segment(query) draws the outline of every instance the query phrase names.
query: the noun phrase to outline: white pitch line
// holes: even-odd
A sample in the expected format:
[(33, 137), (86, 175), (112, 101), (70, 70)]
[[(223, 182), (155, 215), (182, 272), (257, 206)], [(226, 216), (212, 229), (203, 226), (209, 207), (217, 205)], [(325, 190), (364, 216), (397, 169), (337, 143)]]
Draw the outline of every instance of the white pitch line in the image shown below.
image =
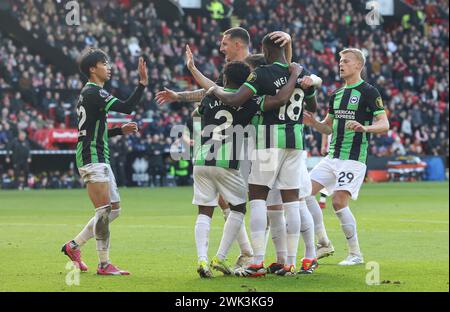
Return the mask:
[(439, 224), (449, 224), (449, 221), (445, 221), (431, 220), (427, 220), (409, 219), (401, 219), (396, 221), (402, 222), (406, 222), (421, 223)]

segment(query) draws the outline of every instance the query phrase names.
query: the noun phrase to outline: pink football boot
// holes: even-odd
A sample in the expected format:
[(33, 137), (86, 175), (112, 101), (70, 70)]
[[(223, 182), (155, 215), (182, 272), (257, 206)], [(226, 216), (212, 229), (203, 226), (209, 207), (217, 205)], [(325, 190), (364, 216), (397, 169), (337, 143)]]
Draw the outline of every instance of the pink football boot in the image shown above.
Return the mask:
[(81, 254), (80, 250), (75, 248), (71, 248), (70, 243), (70, 241), (63, 245), (63, 246), (61, 251), (73, 262), (76, 267), (80, 269), (80, 271), (84, 272), (88, 270), (88, 268), (86, 264), (81, 260)]
[(131, 274), (127, 271), (121, 270), (113, 265), (112, 264), (108, 264), (107, 266), (103, 268), (99, 265), (97, 270), (97, 274), (100, 275), (129, 275)]

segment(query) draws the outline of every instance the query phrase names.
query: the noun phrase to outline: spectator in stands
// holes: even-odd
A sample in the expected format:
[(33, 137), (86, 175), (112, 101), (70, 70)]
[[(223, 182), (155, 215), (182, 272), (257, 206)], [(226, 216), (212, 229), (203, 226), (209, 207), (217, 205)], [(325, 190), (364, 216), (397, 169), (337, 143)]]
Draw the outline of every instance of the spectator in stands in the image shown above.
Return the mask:
[(29, 171), (29, 164), (31, 163), (30, 146), (24, 131), (20, 131), (18, 138), (11, 141), (7, 148), (8, 152), (6, 159), (6, 163), (11, 163), (14, 170), (14, 176), (16, 180), (19, 184), (18, 187), (22, 189), (27, 186), (27, 183)]
[(164, 142), (161, 137), (157, 133), (152, 137), (148, 136), (147, 139), (146, 153), (148, 156), (149, 166), (148, 171), (149, 169), (150, 182), (152, 186), (163, 186), (165, 182), (165, 178), (166, 172), (164, 162)]
[(127, 179), (125, 170), (126, 168), (127, 153), (128, 149), (126, 142), (125, 136), (117, 136), (110, 139), (110, 151), (111, 159), (110, 157), (111, 165), (112, 169), (116, 178), (117, 186), (127, 186)]
[[(319, 103), (327, 103), (329, 93), (341, 86), (335, 54), (345, 46), (361, 47), (366, 53), (368, 65), (367, 81), (378, 86), (395, 129), (392, 137), (372, 137), (375, 155), (389, 155), (406, 152), (433, 153), (448, 156), (448, 18), (448, 3), (422, 0), (411, 0), (425, 16), (419, 18), (414, 14), (403, 24), (387, 24), (373, 29), (365, 24), (365, 10), (353, 1), (301, 0), (262, 1), (242, 0), (236, 13), (251, 34), (253, 50), (258, 52), (262, 36), (269, 31), (283, 29), (294, 36), (293, 59), (323, 78), (323, 85), (317, 96)], [(215, 47), (220, 39), (220, 24), (212, 18), (202, 17), (198, 27), (195, 16), (188, 15), (183, 20), (172, 22), (160, 20), (152, 0), (148, 3), (135, 2), (123, 11), (118, 1), (80, 1), (83, 14), (83, 27), (70, 27), (65, 24), (64, 2), (29, 0), (18, 0), (13, 3), (12, 15), (30, 32), (60, 50), (74, 60), (86, 46), (101, 46), (109, 49), (113, 71), (120, 73), (105, 87), (116, 96), (128, 93), (136, 78), (134, 53), (139, 50), (147, 56), (152, 78), (144, 103), (144, 109), (137, 112), (135, 118), (139, 121), (143, 136), (158, 134), (163, 143), (168, 139), (173, 124), (183, 123), (193, 107), (177, 102), (163, 111), (154, 105), (153, 95), (164, 87), (178, 89), (195, 88), (184, 64), (183, 55), (185, 43), (189, 43), (196, 56), (197, 67), (213, 79), (219, 75), (222, 58)], [(25, 46), (0, 34), (0, 122), (3, 126), (0, 132), (0, 148), (18, 134), (18, 129), (26, 130), (31, 138), (35, 129), (56, 127), (55, 123), (65, 123), (64, 110), (70, 112), (69, 125), (76, 128), (76, 94), (83, 84), (78, 74), (64, 75), (50, 60), (35, 54)], [(312, 155), (319, 155), (321, 148), (316, 131), (307, 136)], [(140, 151), (147, 149), (145, 139), (128, 140), (130, 149)], [(56, 102), (71, 103), (71, 108), (57, 107), (55, 115), (50, 114), (49, 105)], [(319, 107), (319, 117), (323, 118), (326, 113), (325, 107)], [(110, 117), (122, 118), (111, 113)], [(55, 93), (61, 94), (57, 101)], [(24, 93), (21, 87), (29, 90)], [(158, 34), (151, 37), (148, 33)]]
[[(0, 150), (2, 150), (6, 149), (7, 144), (9, 141), (11, 136), (9, 132), (5, 127), (3, 123), (0, 123)], [(10, 125), (6, 124), (7, 125), (9, 126)]]

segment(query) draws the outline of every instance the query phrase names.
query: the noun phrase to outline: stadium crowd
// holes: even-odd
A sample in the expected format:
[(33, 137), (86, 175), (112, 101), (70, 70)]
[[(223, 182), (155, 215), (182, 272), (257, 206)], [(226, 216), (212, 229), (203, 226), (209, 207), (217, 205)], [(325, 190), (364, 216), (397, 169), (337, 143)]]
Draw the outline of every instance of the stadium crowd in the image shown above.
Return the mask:
[[(293, 36), (293, 59), (321, 77), (324, 83), (317, 97), (321, 107), (317, 118), (325, 117), (328, 94), (341, 85), (338, 73), (337, 52), (348, 46), (360, 47), (368, 54), (366, 80), (377, 86), (381, 93), (391, 122), (391, 129), (387, 135), (372, 136), (371, 153), (378, 156), (403, 155), (437, 155), (448, 156), (448, 3), (443, 1), (408, 1), (420, 14), (386, 27), (371, 27), (366, 24), (364, 11), (354, 6), (350, 0), (328, 1), (285, 0), (281, 1), (235, 1), (235, 5), (247, 9), (237, 10), (243, 27), (249, 30), (254, 53), (258, 51), (262, 37), (270, 31), (284, 30)], [(82, 17), (80, 26), (68, 26), (65, 21), (66, 11), (63, 4), (48, 0), (12, 0), (12, 15), (20, 21), (21, 26), (38, 38), (59, 49), (72, 60), (76, 60), (85, 48), (92, 46), (101, 48), (110, 55), (113, 75), (106, 88), (119, 98), (126, 98), (132, 91), (137, 82), (137, 59), (142, 53), (146, 56), (149, 69), (150, 83), (140, 107), (132, 119), (137, 122), (141, 130), (137, 137), (128, 137), (122, 152), (147, 151), (149, 159), (166, 152), (172, 141), (169, 135), (172, 124), (185, 124), (194, 106), (190, 103), (177, 103), (159, 108), (154, 100), (155, 93), (165, 87), (177, 90), (196, 88), (184, 65), (184, 47), (188, 43), (195, 56), (197, 67), (208, 77), (217, 78), (224, 60), (218, 50), (221, 37), (220, 22), (204, 15), (199, 23), (194, 16), (186, 15), (182, 20), (171, 23), (160, 19), (152, 2), (124, 1), (80, 1)], [(27, 132), (32, 149), (43, 148), (31, 138), (38, 129), (76, 128), (75, 102), (83, 83), (79, 74), (65, 75), (50, 62), (0, 33), (0, 151), (5, 150), (21, 130)], [(307, 130), (306, 137), (311, 155), (320, 155), (321, 139), (318, 132)], [(111, 114), (111, 118), (122, 120), (122, 116)], [(167, 167), (162, 156), (162, 169)]]

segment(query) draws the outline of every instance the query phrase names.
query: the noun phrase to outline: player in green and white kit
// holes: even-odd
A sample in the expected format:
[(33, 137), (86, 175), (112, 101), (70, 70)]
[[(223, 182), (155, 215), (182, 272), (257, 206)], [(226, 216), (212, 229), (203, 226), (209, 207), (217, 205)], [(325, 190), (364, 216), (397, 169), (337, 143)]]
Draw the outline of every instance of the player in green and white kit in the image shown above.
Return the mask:
[[(223, 87), (223, 73), (221, 73), (218, 79), (214, 82), (209, 79), (202, 74), (195, 65), (194, 58), (190, 50), (189, 46), (186, 46), (186, 66), (196, 81), (202, 89), (193, 91), (177, 92), (166, 88), (156, 94), (156, 99), (159, 104), (165, 104), (176, 101), (191, 102), (200, 102), (208, 89), (214, 86), (218, 86)], [(220, 52), (224, 54), (226, 62), (238, 61), (245, 62), (245, 60), (250, 54), (250, 36), (247, 30), (240, 27), (234, 27), (225, 31), (220, 45)], [(236, 262), (235, 268), (241, 268), (251, 263), (253, 256), (253, 251), (246, 232), (245, 221), (237, 238), (241, 253)], [(290, 62), (292, 53), (291, 38), (288, 34), (280, 31), (271, 32), (271, 37), (284, 47), (288, 62)], [(250, 168), (250, 161), (243, 159), (240, 162), (240, 170), (243, 175), (247, 184), (248, 175)], [(219, 204), (226, 220), (230, 212), (229, 204), (219, 196)], [(279, 205), (275, 205), (269, 208), (279, 209)]]
[[(88, 239), (95, 235), (99, 262), (97, 274), (102, 275), (128, 275), (129, 272), (121, 270), (110, 263), (109, 252), (109, 240), (110, 234), (109, 223), (119, 216), (120, 210), (120, 200), (114, 176), (109, 163), (108, 137), (129, 132), (122, 129), (108, 130), (107, 121), (108, 110), (129, 114), (133, 111), (140, 100), (144, 90), (148, 83), (147, 68), (143, 58), (139, 59), (138, 71), (139, 75), (139, 84), (133, 94), (126, 101), (122, 101), (107, 92), (103, 87), (110, 78), (111, 73), (107, 55), (103, 51), (96, 49), (91, 49), (82, 56), (80, 63), (80, 70), (88, 78), (88, 82), (82, 89), (77, 104), (78, 126), (78, 141), (76, 153), (76, 161), (79, 172), (87, 187), (88, 194), (95, 209), (95, 215), (88, 223), (80, 234), (73, 240), (65, 244), (62, 251), (75, 263), (82, 269), (88, 269), (81, 260), (80, 247)], [(130, 131), (137, 131), (137, 126)]]
[(380, 94), (376, 88), (361, 79), (361, 72), (365, 65), (365, 56), (359, 49), (344, 49), (340, 54), (340, 76), (345, 82), (345, 86), (335, 91), (330, 97), (328, 114), (322, 122), (316, 121), (310, 113), (304, 113), (304, 122), (325, 134), (332, 134), (328, 156), (321, 161), (311, 172), (312, 188), (312, 196), (307, 199), (308, 207), (313, 215), (318, 239), (318, 257), (328, 256), (334, 250), (327, 236), (323, 223), (322, 212), (314, 196), (325, 187), (332, 196), (333, 206), (347, 240), (349, 251), (348, 257), (338, 264), (343, 265), (352, 265), (364, 263), (363, 256), (360, 250), (357, 233), (355, 219), (349, 208), (349, 198), (356, 200), (365, 176), (367, 155), (370, 133), (386, 133), (389, 129), (389, 124)]
[[(270, 189), (277, 188), (281, 191), (287, 223), (287, 268), (286, 273), (295, 274), (295, 267), (301, 223), (300, 216), (299, 192), (303, 149), (303, 131), (302, 116), (304, 99), (311, 112), (316, 110), (315, 89), (311, 87), (305, 90), (300, 86), (300, 80), (309, 74), (303, 69), (291, 98), (281, 107), (271, 110), (262, 110), (262, 117), (258, 126), (255, 158), (252, 162), (252, 166), (249, 180), (250, 202), (251, 215), (250, 224), (254, 257), (253, 265), (247, 267), (245, 271), (247, 275), (256, 276), (264, 275), (266, 273), (263, 263), (265, 252), (265, 231), (267, 224), (267, 196)], [(251, 73), (246, 82), (236, 93), (228, 94), (216, 86), (209, 91), (214, 94), (227, 104), (233, 106), (239, 106), (255, 94), (260, 95), (275, 95), (287, 82), (289, 74), (288, 66), (283, 49), (271, 39), (267, 34), (263, 40), (263, 51), (268, 65), (259, 67)]]
[[(249, 124), (261, 106), (270, 109), (269, 105), (278, 105), (287, 101), (294, 88), (297, 77), (300, 72), (298, 64), (293, 64), (294, 69), (287, 87), (282, 89), (276, 96), (265, 99), (264, 97), (252, 97), (239, 107), (227, 106), (214, 95), (208, 95), (203, 98), (197, 112), (201, 117), (200, 126), (195, 123), (190, 128), (196, 133), (202, 133), (200, 141), (194, 134), (194, 142), (201, 141), (198, 148), (194, 147), (194, 193), (193, 204), (198, 205), (199, 211), (195, 228), (195, 236), (198, 258), (198, 273), (203, 278), (212, 276), (208, 263), (208, 247), (210, 226), (214, 208), (218, 203), (218, 194), (230, 204), (231, 211), (225, 223), (222, 239), (217, 253), (211, 262), (211, 267), (228, 275), (232, 272), (225, 260), (229, 249), (240, 232), (246, 210), (247, 190), (245, 180), (239, 171), (241, 150), (243, 145), (244, 130)], [(250, 72), (249, 66), (241, 62), (228, 62), (224, 69), (224, 92), (232, 93), (236, 92), (238, 87), (245, 81)]]

